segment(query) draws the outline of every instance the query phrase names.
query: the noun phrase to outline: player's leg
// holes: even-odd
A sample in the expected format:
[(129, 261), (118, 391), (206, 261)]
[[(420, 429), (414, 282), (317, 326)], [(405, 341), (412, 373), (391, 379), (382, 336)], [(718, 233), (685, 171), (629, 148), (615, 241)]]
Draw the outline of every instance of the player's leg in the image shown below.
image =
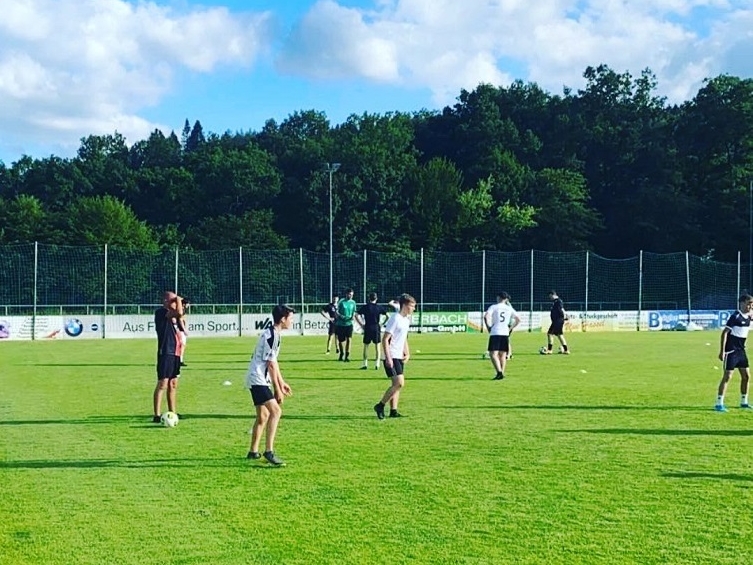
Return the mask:
[(338, 360), (340, 361), (344, 361), (344, 343), (345, 339), (344, 332), (344, 328), (340, 326), (336, 326), (335, 330), (335, 334), (338, 346), (338, 355), (339, 353)]
[(567, 354), (569, 354), (568, 344), (567, 343), (564, 335), (564, 331), (557, 336), (562, 347), (562, 353)]
[(500, 349), (497, 353), (499, 358), (500, 374), (503, 379), (506, 369), (506, 365), (508, 354), (509, 342), (509, 338), (506, 336), (502, 336), (501, 344), (500, 345)]
[(391, 379), (391, 386), (386, 390), (381, 399), (373, 408), (380, 420), (385, 418), (384, 408), (389, 403), (392, 409), (396, 410), (396, 406), (391, 403), (396, 394), (399, 402), (399, 393), (404, 385), (403, 366), (402, 361), (393, 359), (391, 368), (384, 364), (385, 374)]
[(167, 393), (167, 397), (168, 407), (169, 411), (177, 413), (177, 394), (178, 382), (179, 380), (177, 375), (169, 379), (168, 378)]
[(741, 396), (741, 400), (740, 404), (741, 408), (749, 409), (753, 408), (749, 403), (748, 399), (748, 395), (750, 375), (750, 371), (748, 367), (738, 367), (741, 379), (740, 388)]
[(273, 397), (264, 404), (268, 411), (269, 415), (266, 425), (265, 450), (264, 455), (266, 460), (274, 465), (283, 465), (284, 463), (274, 454), (274, 443), (278, 426), (282, 412), (281, 407)]
[(363, 341), (362, 368), (361, 366), (362, 370), (368, 369), (368, 347), (370, 343), (370, 334), (368, 329), (364, 328)]
[(547, 345), (546, 354), (551, 354), (552, 352), (554, 336), (554, 322), (550, 327), (547, 333)]
[[(382, 359), (381, 346), (381, 339), (378, 339), (377, 340), (375, 344), (376, 355), (375, 368), (377, 371), (380, 367), (381, 359)], [(378, 338), (382, 337), (378, 336)]]
[(251, 440), (248, 458), (252, 459), (256, 459), (260, 458), (259, 450), (262, 433), (267, 423), (269, 416), (269, 412), (265, 405), (255, 405), (256, 417), (252, 427), (251, 436)]
[(724, 361), (723, 374), (718, 387), (717, 394), (717, 398), (715, 406), (715, 410), (721, 412), (725, 412), (726, 408), (724, 404), (724, 399), (729, 381), (734, 371), (734, 361), (731, 355), (727, 354)]
[[(352, 333), (353, 329), (352, 326), (344, 326), (345, 342), (345, 361), (348, 362), (351, 360), (349, 358), (351, 345), (352, 337)], [(342, 351), (342, 345), (341, 348)]]
[(392, 382), (391, 385), (384, 394), (381, 400), (382, 406), (390, 405), (390, 415), (392, 416), (397, 410), (401, 391), (404, 386), (404, 374), (399, 374), (392, 378)]
[(168, 385), (168, 378), (158, 378), (156, 386), (154, 390), (153, 397), (153, 422), (160, 422), (162, 400)]

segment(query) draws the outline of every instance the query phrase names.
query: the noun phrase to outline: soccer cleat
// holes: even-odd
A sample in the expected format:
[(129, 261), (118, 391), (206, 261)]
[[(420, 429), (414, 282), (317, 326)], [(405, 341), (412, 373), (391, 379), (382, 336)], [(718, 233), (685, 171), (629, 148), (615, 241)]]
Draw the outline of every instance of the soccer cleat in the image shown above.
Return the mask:
[(263, 455), (266, 460), (272, 465), (278, 467), (285, 466), (285, 463), (272, 451), (265, 451)]
[(368, 366), (366, 365), (363, 366), (359, 369), (363, 370), (367, 370), (368, 368)]
[(152, 423), (161, 423), (161, 417), (158, 415), (154, 415), (152, 419)]
[(378, 370), (380, 369), (380, 365), (378, 364), (376, 364), (374, 368), (376, 369), (374, 370)]
[(348, 356), (346, 356), (344, 360), (344, 362), (350, 362), (350, 360)]
[(344, 361), (344, 358), (343, 353), (340, 353), (339, 356), (338, 361)]
[(261, 458), (261, 454), (258, 452), (253, 451), (249, 451), (247, 455), (247, 459), (257, 460)]
[(503, 380), (505, 377), (503, 373), (501, 372), (497, 372), (495, 377), (491, 380)]
[(393, 410), (390, 410), (389, 417), (392, 418), (399, 418), (404, 416), (395, 409), (391, 409)]
[(327, 350), (325, 353), (325, 355), (330, 355), (330, 350)]
[(747, 404), (742, 404), (741, 402), (740, 407), (741, 409), (752, 410), (753, 410), (753, 405)]
[(385, 418), (384, 407), (381, 403), (377, 403), (373, 408), (379, 420), (383, 420)]
[(727, 412), (727, 408), (724, 405), (718, 404), (716, 406), (715, 404), (714, 410), (718, 412)]

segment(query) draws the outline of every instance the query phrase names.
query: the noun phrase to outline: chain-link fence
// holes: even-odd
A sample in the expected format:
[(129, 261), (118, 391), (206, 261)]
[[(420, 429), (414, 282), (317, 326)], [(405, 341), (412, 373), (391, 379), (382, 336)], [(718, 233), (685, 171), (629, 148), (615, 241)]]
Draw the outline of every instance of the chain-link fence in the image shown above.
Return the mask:
[(570, 310), (648, 310), (735, 309), (738, 295), (750, 287), (750, 264), (717, 262), (682, 252), (666, 254), (643, 253), (629, 259), (608, 259), (590, 252), (557, 253), (538, 251), (502, 252), (432, 252), (388, 253), (368, 251), (352, 254), (335, 254), (331, 264), (329, 254), (300, 250), (253, 250), (244, 248), (216, 251), (168, 250), (153, 252), (120, 249), (115, 247), (74, 247), (36, 244), (0, 246), (0, 315), (82, 314), (114, 314), (135, 313), (159, 303), (162, 292), (171, 289), (190, 299), (195, 312), (221, 313), (236, 312), (267, 312), (271, 304), (285, 302), (296, 305), (304, 312), (318, 311), (335, 294), (352, 287), (356, 299), (365, 303), (368, 292), (375, 291), (384, 302), (406, 291), (416, 298), (422, 311), (482, 311), (502, 289), (512, 295), (513, 306), (522, 311), (539, 311), (549, 309), (548, 292), (556, 289)]

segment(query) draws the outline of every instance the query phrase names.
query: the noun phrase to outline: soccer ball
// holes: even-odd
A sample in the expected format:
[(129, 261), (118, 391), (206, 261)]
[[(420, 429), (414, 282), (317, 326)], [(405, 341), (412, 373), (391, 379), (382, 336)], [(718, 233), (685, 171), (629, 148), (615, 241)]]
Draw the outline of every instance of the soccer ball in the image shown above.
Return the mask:
[(543, 346), (539, 349), (539, 353), (542, 355), (546, 355), (548, 351), (548, 350), (547, 346)]
[(178, 416), (175, 412), (167, 411), (161, 415), (160, 419), (163, 426), (170, 428), (174, 427), (178, 424), (179, 420)]

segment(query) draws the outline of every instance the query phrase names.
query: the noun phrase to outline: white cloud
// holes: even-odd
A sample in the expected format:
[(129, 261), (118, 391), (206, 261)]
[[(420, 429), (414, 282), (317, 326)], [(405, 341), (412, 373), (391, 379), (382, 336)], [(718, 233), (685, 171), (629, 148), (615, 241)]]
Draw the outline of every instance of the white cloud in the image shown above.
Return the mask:
[(725, 72), (750, 76), (753, 72), (753, 48), (753, 8), (747, 0), (523, 0), (378, 0), (370, 11), (343, 7), (333, 0), (321, 0), (314, 5), (288, 39), (278, 58), (279, 69), (312, 77), (360, 77), (412, 88), (430, 88), (437, 104), (451, 103), (461, 88), (474, 89), (481, 81), (505, 86), (515, 79), (536, 82), (553, 93), (560, 93), (565, 85), (576, 89), (584, 85), (582, 74), (586, 67), (605, 63), (618, 72), (627, 71), (637, 77), (647, 66), (659, 77), (659, 92), (675, 103), (693, 97), (705, 78)]
[(79, 138), (90, 134), (113, 133), (115, 129), (133, 141), (145, 138), (158, 124), (149, 122), (138, 115), (140, 111), (161, 101), (172, 88), (176, 73), (182, 69), (205, 74), (223, 65), (248, 66), (264, 53), (270, 39), (271, 17), (269, 13), (231, 13), (225, 8), (187, 8), (182, 12), (150, 2), (131, 3), (124, 0), (3, 0), (0, 21), (0, 143), (7, 147), (41, 144), (75, 149)]

